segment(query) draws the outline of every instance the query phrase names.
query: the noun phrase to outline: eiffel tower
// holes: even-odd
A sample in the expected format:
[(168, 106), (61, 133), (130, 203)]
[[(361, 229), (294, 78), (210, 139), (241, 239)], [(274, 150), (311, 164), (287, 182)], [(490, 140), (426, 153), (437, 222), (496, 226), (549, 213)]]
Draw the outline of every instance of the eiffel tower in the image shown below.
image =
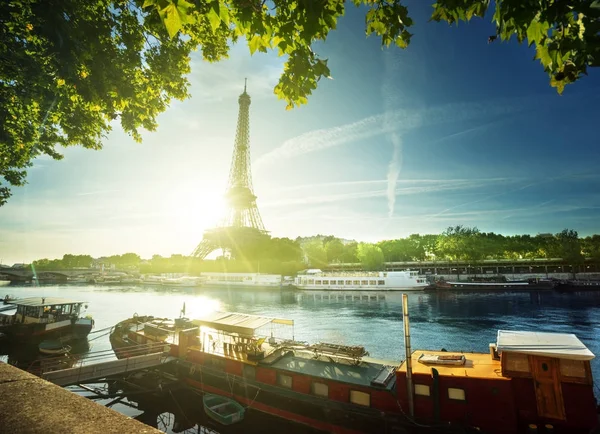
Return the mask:
[(230, 169), (228, 187), (225, 196), (227, 209), (221, 221), (217, 227), (204, 232), (203, 239), (193, 252), (192, 256), (202, 259), (215, 250), (220, 249), (235, 257), (244, 256), (252, 246), (258, 245), (257, 241), (270, 237), (265, 229), (256, 202), (257, 198), (253, 192), (250, 162), (249, 123), (249, 110), (251, 99), (246, 90), (246, 81), (245, 79), (244, 92), (238, 97), (239, 111), (234, 149)]

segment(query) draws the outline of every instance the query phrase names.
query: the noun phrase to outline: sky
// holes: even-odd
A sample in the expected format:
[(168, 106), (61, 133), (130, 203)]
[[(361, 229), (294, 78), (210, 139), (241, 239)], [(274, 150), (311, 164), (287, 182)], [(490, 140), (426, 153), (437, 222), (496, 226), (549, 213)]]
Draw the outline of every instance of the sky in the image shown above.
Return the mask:
[(351, 6), (327, 41), (313, 47), (320, 56), (328, 58), (333, 80), (322, 80), (306, 105), (288, 112), (273, 92), (285, 60), (274, 53), (250, 55), (247, 45), (233, 46), (229, 59), (212, 65), (195, 56), (192, 60), (190, 99), (174, 103), (158, 118), (159, 130), (145, 133), (140, 145), (117, 128), (108, 136), (101, 151), (67, 148), (62, 161), (37, 158), (24, 187), (13, 188), (13, 197), (0, 210), (0, 263), (9, 264), (43, 258), (58, 258), (67, 253), (99, 256), (136, 252), (146, 259), (153, 255), (190, 254), (202, 238), (203, 231), (215, 225), (221, 215), (235, 136), (239, 96), (247, 76), (250, 98), (250, 132), (253, 185), (263, 222), (273, 237), (293, 237), (325, 234), (368, 242), (404, 237), (414, 233), (438, 233), (458, 223), (502, 234), (555, 233), (570, 227), (584, 236), (600, 232), (600, 150), (596, 124), (600, 114), (600, 74), (595, 70), (558, 96), (530, 48), (515, 41), (486, 43), (495, 28), (487, 19), (451, 27), (446, 24), (427, 22), (432, 6), (416, 0), (407, 3), (415, 24), (409, 49), (381, 49), (379, 39), (364, 35), (364, 12)]

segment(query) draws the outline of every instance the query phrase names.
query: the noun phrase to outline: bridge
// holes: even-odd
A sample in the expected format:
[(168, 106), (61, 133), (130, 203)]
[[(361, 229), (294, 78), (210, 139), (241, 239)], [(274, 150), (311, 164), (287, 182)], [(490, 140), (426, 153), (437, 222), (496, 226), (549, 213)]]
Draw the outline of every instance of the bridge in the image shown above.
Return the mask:
[[(63, 280), (69, 277), (87, 275), (98, 275), (102, 273), (102, 271), (98, 269), (61, 269), (59, 270), (36, 270), (36, 275), (39, 280)], [(0, 275), (3, 275), (11, 281), (28, 281), (33, 279), (34, 274), (31, 268), (10, 268), (0, 268)], [(132, 274), (131, 271), (117, 270), (112, 270), (110, 271), (105, 271), (106, 274), (118, 272), (119, 273), (125, 273)]]

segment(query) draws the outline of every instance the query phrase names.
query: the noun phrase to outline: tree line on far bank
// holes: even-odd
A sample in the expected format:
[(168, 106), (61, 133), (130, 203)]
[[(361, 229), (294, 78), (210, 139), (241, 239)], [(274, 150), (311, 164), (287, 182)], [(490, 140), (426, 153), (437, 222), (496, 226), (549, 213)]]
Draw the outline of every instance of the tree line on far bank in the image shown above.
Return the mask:
[(104, 265), (105, 269), (137, 270), (141, 273), (165, 273), (186, 272), (194, 274), (202, 272), (256, 272), (289, 275), (306, 268), (327, 268), (329, 264), (360, 263), (365, 270), (381, 270), (384, 262), (428, 261), (436, 260), (465, 261), (475, 264), (486, 259), (513, 259), (560, 258), (572, 265), (579, 265), (587, 258), (600, 261), (600, 234), (581, 238), (575, 230), (566, 229), (556, 234), (520, 235), (507, 236), (490, 232), (481, 232), (475, 227), (459, 226), (450, 227), (440, 234), (415, 234), (402, 238), (371, 243), (344, 240), (331, 236), (318, 235), (311, 237), (260, 239), (261, 244), (246, 252), (237, 252), (232, 258), (220, 257), (214, 260), (204, 260), (182, 255), (173, 255), (166, 257), (155, 255), (146, 261), (133, 252), (94, 259), (89, 255), (64, 255), (62, 259), (42, 259), (32, 262), (37, 270), (84, 268)]

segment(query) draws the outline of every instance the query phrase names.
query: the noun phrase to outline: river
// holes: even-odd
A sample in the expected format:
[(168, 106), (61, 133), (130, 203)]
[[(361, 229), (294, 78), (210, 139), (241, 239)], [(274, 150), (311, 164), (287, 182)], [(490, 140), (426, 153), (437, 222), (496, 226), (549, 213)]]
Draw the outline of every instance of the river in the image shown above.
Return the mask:
[[(193, 318), (215, 310), (231, 311), (294, 319), (295, 340), (314, 342), (325, 342), (364, 346), (372, 357), (400, 361), (404, 359), (401, 293), (391, 292), (372, 293), (365, 297), (342, 296), (322, 291), (296, 291), (265, 289), (258, 290), (217, 288), (178, 289), (136, 286), (63, 286), (18, 287), (12, 286), (4, 288), (5, 292), (17, 297), (39, 296), (43, 297), (58, 296), (87, 302), (86, 314), (92, 315), (95, 320), (95, 331), (107, 328), (135, 314), (168, 317), (178, 317), (185, 302), (186, 316)], [(552, 291), (499, 293), (465, 293), (445, 291), (441, 292), (417, 292), (409, 294), (409, 310), (411, 321), (411, 341), (413, 349), (446, 349), (450, 351), (467, 351), (488, 352), (488, 343), (495, 342), (498, 329), (574, 333), (596, 354), (600, 355), (600, 341), (597, 336), (600, 322), (600, 292), (559, 293)], [(111, 349), (108, 336), (102, 332), (90, 335), (90, 353)], [(591, 364), (594, 377), (600, 382), (600, 358), (595, 358)], [(131, 416), (133, 411), (123, 405), (114, 408)], [(170, 432), (168, 425), (164, 430)]]

